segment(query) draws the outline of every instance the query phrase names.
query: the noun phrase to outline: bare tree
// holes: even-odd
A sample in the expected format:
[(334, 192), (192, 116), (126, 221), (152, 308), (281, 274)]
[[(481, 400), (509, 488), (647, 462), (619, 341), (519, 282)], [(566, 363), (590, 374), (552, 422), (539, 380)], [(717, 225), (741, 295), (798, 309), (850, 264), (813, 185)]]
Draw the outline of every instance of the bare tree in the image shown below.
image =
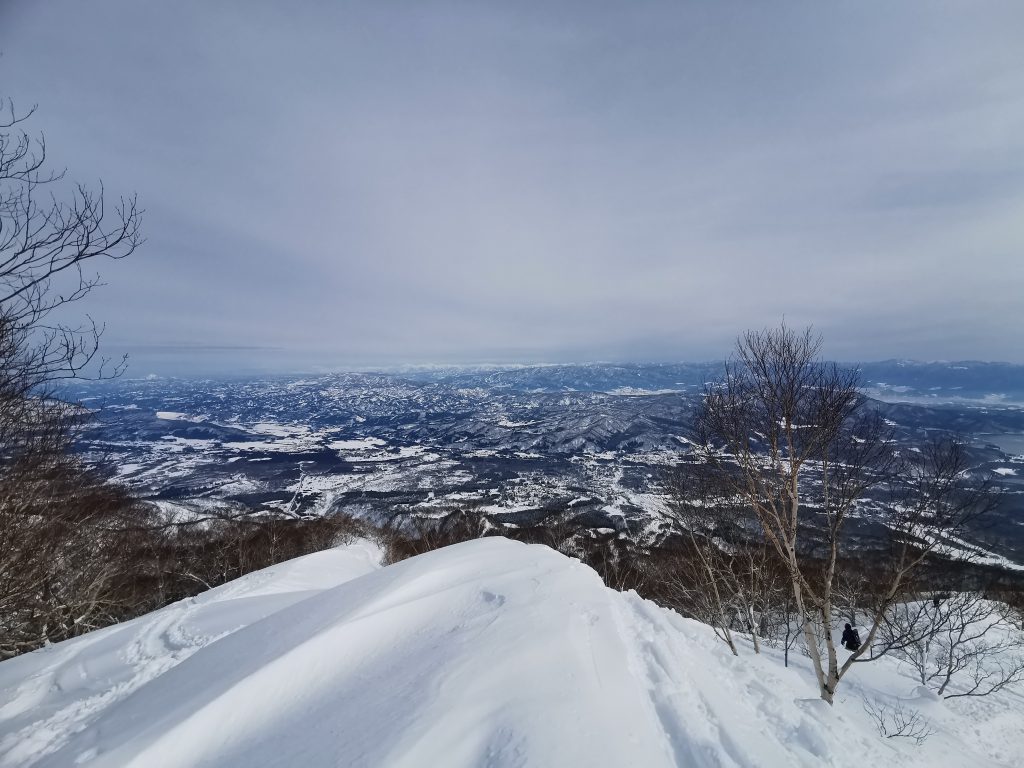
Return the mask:
[(412, 514), (406, 509), (397, 509), (382, 525), (382, 534), (386, 550), (385, 562), (393, 563), (446, 546), (486, 536), (494, 528), (487, 516), (472, 508), (448, 506), (429, 516)]
[(32, 137), (23, 127), (35, 109), (19, 114), (11, 101), (0, 102), (0, 617), (0, 655), (8, 655), (44, 642), (76, 634), (111, 617), (110, 590), (120, 575), (113, 565), (120, 540), (110, 531), (112, 520), (135, 509), (127, 495), (74, 457), (70, 446), (86, 412), (55, 397), (54, 385), (61, 380), (90, 373), (100, 376), (116, 374), (121, 366), (96, 359), (103, 328), (87, 316), (79, 323), (67, 323), (69, 306), (85, 297), (100, 281), (87, 266), (98, 258), (122, 259), (138, 247), (140, 212), (134, 198), (121, 199), (110, 216), (101, 187), (97, 192), (81, 185), (63, 186), (64, 173), (47, 171), (45, 139)]
[(769, 616), (778, 596), (777, 570), (771, 567), (769, 551), (761, 539), (756, 521), (746, 530), (742, 527), (743, 518), (732, 500), (723, 498), (723, 489), (713, 472), (693, 472), (692, 464), (683, 461), (668, 478), (668, 515), (677, 527), (684, 547), (677, 569), (678, 575), (670, 579), (677, 593), (676, 602), (695, 618), (709, 624), (735, 655), (739, 652), (731, 634), (736, 629), (749, 635), (755, 653), (759, 653), (762, 638), (768, 635)]
[(100, 283), (99, 275), (88, 271), (89, 262), (101, 257), (121, 259), (131, 254), (140, 243), (140, 212), (135, 198), (121, 198), (114, 208), (111, 224), (102, 187), (96, 192), (81, 184), (71, 186), (67, 200), (58, 196), (65, 173), (46, 170), (46, 139), (33, 137), (22, 127), (34, 112), (34, 108), (19, 114), (10, 100), (0, 106), (4, 116), (0, 118), (0, 316), (16, 354), (4, 356), (15, 365), (16, 378), (31, 391), (54, 380), (80, 375), (96, 358), (102, 327), (87, 316), (82, 323), (71, 325), (56, 319), (59, 309), (81, 299)]
[(788, 667), (790, 652), (797, 643), (801, 635), (801, 623), (795, 612), (795, 603), (790, 590), (784, 584), (778, 593), (780, 598), (775, 605), (775, 610), (770, 614), (772, 623), (769, 628), (768, 635), (769, 639), (775, 641), (776, 645), (780, 644), (783, 650), (784, 666)]
[[(122, 589), (133, 569), (131, 540), (135, 537), (126, 524), (138, 525), (145, 514), (125, 491), (85, 465), (70, 451), (44, 443), (21, 452), (15, 464), (8, 464), (0, 475), (0, 659), (107, 624), (133, 612), (134, 600)], [(53, 430), (52, 414), (45, 412), (40, 429)]]
[(716, 540), (720, 516), (712, 490), (716, 478), (709, 474), (698, 474), (693, 482), (689, 482), (681, 467), (671, 476), (669, 484), (670, 492), (669, 514), (681, 529), (685, 545), (684, 554), (675, 572), (671, 575), (669, 584), (675, 593), (674, 602), (683, 605), (692, 616), (712, 627), (716, 635), (726, 643), (734, 655), (739, 654), (732, 636), (728, 607), (733, 590), (730, 558)]
[(906, 707), (903, 702), (898, 701), (894, 704), (890, 705), (877, 701), (865, 700), (864, 705), (865, 710), (875, 725), (879, 734), (885, 738), (907, 738), (919, 746), (930, 736), (934, 734), (935, 730), (919, 711)]
[(863, 561), (841, 563), (837, 570), (834, 591), (837, 608), (841, 613), (844, 619), (853, 626), (858, 626), (862, 606), (869, 604), (876, 589), (869, 569), (865, 568)]
[(989, 695), (1024, 680), (1024, 634), (1008, 621), (1005, 606), (972, 592), (958, 592), (948, 596), (902, 602), (890, 608), (881, 634), (887, 651), (910, 666), (921, 683), (945, 698)]
[[(803, 637), (822, 698), (831, 704), (837, 684), (871, 644), (885, 616), (916, 568), (931, 554), (962, 535), (964, 526), (985, 510), (985, 494), (965, 485), (966, 454), (955, 440), (937, 440), (920, 453), (905, 457), (894, 450), (890, 427), (859, 393), (857, 372), (819, 360), (821, 340), (808, 329), (799, 333), (783, 325), (777, 329), (747, 332), (740, 339), (720, 381), (708, 387), (696, 423), (698, 465), (723, 487), (721, 503), (739, 498), (752, 512), (768, 545), (787, 575)], [(868, 612), (868, 642), (840, 663), (833, 636), (834, 614), (843, 601), (837, 590), (845, 523), (871, 490), (888, 491), (886, 522), (892, 532), (892, 548), (881, 576), (883, 585)]]

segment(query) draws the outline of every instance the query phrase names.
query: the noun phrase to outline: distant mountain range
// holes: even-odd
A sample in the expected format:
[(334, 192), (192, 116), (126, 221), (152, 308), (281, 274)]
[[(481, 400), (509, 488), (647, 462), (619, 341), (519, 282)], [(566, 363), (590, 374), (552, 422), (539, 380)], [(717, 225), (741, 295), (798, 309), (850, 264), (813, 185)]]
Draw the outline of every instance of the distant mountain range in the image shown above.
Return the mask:
[[(456, 505), (474, 507), (500, 524), (533, 524), (555, 513), (571, 514), (588, 526), (618, 530), (640, 539), (658, 537), (664, 472), (686, 451), (692, 415), (705, 383), (719, 375), (721, 364), (589, 364), (487, 369), (426, 369), (389, 373), (348, 373), (258, 378), (175, 379), (151, 378), (76, 385), (66, 393), (98, 413), (80, 448), (93, 458), (114, 464), (120, 478), (177, 517), (223, 508), (274, 509), (301, 516), (341, 509), (378, 517), (394, 513), (432, 515)], [(1024, 366), (995, 363), (919, 363), (888, 361), (860, 365), (865, 393), (878, 400), (900, 441), (913, 448), (936, 430), (952, 430), (969, 439), (974, 468), (1006, 490), (1001, 511), (984, 538), (993, 563), (1024, 558)], [(858, 534), (871, 538), (871, 526), (865, 523)]]

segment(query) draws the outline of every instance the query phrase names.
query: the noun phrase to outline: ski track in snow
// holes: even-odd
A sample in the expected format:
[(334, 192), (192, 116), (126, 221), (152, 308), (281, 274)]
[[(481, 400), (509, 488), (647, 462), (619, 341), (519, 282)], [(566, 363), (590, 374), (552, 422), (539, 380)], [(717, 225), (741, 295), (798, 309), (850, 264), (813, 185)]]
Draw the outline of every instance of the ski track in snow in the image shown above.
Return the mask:
[[(169, 606), (152, 617), (136, 620), (139, 626), (137, 633), (123, 653), (123, 661), (131, 671), (127, 679), (93, 695), (78, 700), (0, 740), (0, 766), (23, 766), (57, 750), (74, 734), (87, 728), (110, 706), (178, 664), (216, 637), (190, 636), (185, 629), (185, 621), (196, 608), (191, 598)], [(60, 688), (58, 678), (64, 670), (65, 660), (59, 656), (54, 663), (40, 672), (15, 693), (14, 702), (23, 696), (36, 697), (40, 691), (50, 686)], [(130, 630), (128, 624), (114, 629)]]
[[(813, 766), (830, 763), (832, 757), (826, 741), (816, 736), (821, 726), (802, 713), (796, 726), (776, 713), (771, 692), (764, 682), (752, 677), (721, 643), (714, 643), (707, 648), (724, 665), (732, 666), (741, 685), (733, 678), (715, 673), (715, 669), (692, 664), (692, 654), (678, 646), (678, 632), (673, 629), (665, 612), (632, 594), (618, 608), (620, 631), (631, 640), (629, 661), (637, 677), (646, 681), (653, 710), (662, 728), (674, 765), (704, 767), (761, 765), (772, 752), (770, 741), (779, 741), (779, 734), (799, 749), (780, 751), (779, 760), (796, 757), (794, 765)], [(762, 715), (769, 727), (760, 727), (754, 738), (746, 741), (736, 736), (745, 730), (750, 721), (737, 715), (737, 703), (755, 697), (754, 715)], [(805, 704), (811, 711), (820, 709), (821, 702), (810, 700)]]
[[(0, 768), (20, 768), (34, 764), (64, 746), (71, 737), (87, 729), (112, 707), (202, 649), (244, 625), (211, 634), (192, 631), (189, 626), (190, 619), (207, 606), (275, 590), (275, 577), (287, 591), (288, 580), (279, 576), (292, 570), (293, 561), (254, 573), (198, 596), (182, 600), (143, 617), (91, 633), (71, 641), (40, 650), (26, 657), (41, 662), (33, 673), (12, 692), (7, 703), (0, 706)], [(87, 687), (90, 676), (90, 650), (116, 642), (123, 634), (132, 638), (115, 652), (121, 668), (110, 678), (101, 678), (94, 693), (70, 698), (70, 702), (3, 735), (8, 722), (32, 711), (33, 704), (46, 709), (44, 702), (48, 692), (59, 693), (77, 683)], [(354, 572), (360, 574), (380, 559), (376, 547), (359, 544), (352, 548)], [(90, 756), (87, 750), (77, 762), (87, 762)]]

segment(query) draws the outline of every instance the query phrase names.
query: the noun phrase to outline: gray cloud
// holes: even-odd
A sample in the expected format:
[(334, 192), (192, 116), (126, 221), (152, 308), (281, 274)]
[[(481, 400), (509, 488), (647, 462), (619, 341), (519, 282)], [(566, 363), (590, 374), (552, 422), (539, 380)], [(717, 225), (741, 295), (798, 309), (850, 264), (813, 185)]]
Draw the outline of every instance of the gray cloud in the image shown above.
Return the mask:
[(0, 24), (2, 87), (21, 104), (40, 103), (35, 127), (45, 130), (56, 160), (80, 180), (103, 178), (109, 190), (138, 190), (147, 209), (145, 249), (129, 261), (101, 267), (108, 284), (87, 308), (107, 321), (109, 349), (134, 349), (138, 367), (147, 365), (146, 349), (193, 344), (281, 348), (251, 363), (260, 367), (519, 360), (718, 358), (741, 329), (778, 322), (815, 323), (836, 358), (993, 358), (1024, 361), (1024, 265), (1024, 52), (1018, 41), (1024, 13), (1020, 4), (902, 4), (560, 3), (539, 5), (484, 3), (166, 3), (60, 1), (3, 6)]

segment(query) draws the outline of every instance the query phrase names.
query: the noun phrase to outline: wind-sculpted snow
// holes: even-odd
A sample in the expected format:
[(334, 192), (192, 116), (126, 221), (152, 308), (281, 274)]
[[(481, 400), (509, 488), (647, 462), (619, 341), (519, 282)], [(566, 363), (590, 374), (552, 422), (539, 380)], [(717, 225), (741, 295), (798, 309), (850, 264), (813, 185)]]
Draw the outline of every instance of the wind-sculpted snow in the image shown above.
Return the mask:
[[(712, 766), (1019, 765), (1023, 759), (1021, 697), (989, 701), (984, 709), (951, 706), (914, 693), (914, 683), (888, 661), (853, 679), (832, 710), (816, 699), (802, 659), (786, 670), (777, 654), (732, 656), (708, 629), (636, 597), (607, 589), (592, 570), (547, 548), (495, 538), (469, 542), (375, 570), (376, 552), (363, 546), (323, 552), (257, 573), (135, 621), (0, 663), (0, 766), (184, 767), (257, 768), (261, 766), (472, 767)], [(936, 732), (921, 748), (879, 738), (861, 706), (864, 696), (904, 700), (923, 711)]]
[[(88, 762), (89, 747), (69, 757), (66, 746), (76, 738), (91, 738), (107, 719), (120, 713), (137, 724), (155, 712), (133, 709), (136, 694), (144, 699), (150, 691), (167, 686), (165, 676), (196, 653), (261, 620), (346, 581), (378, 569), (381, 551), (369, 543), (359, 543), (342, 548), (325, 551), (265, 569), (132, 621), (95, 632), (0, 664), (0, 766), (73, 765)], [(151, 766), (189, 763), (163, 762), (164, 758), (153, 754)], [(222, 659), (226, 670), (242, 659)], [(178, 691), (179, 701), (189, 696), (188, 691)], [(223, 671), (215, 669), (206, 671), (208, 678)]]

